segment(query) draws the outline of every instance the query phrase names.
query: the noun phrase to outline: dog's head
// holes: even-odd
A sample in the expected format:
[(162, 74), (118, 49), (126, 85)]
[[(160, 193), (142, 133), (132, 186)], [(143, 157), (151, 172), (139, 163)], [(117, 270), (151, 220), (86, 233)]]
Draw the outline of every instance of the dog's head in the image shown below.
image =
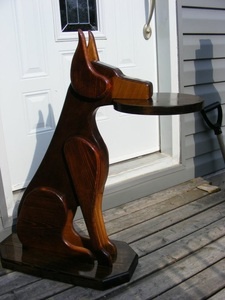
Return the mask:
[(109, 101), (113, 99), (150, 99), (153, 92), (152, 82), (130, 78), (124, 75), (119, 69), (100, 62), (94, 37), (91, 31), (88, 32), (89, 38), (88, 45), (86, 44), (86, 40), (83, 32), (80, 29), (78, 32), (79, 40), (77, 48), (72, 61), (71, 70), (71, 84), (76, 93), (83, 97), (90, 99), (101, 99), (106, 97)]

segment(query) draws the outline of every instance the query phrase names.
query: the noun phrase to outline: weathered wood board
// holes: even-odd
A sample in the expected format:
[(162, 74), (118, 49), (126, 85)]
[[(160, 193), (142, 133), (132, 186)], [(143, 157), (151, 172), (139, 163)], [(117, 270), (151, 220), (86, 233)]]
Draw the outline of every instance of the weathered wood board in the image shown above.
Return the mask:
[[(130, 282), (105, 291), (99, 291), (44, 279), (0, 268), (0, 299), (51, 299), (55, 300), (74, 299), (150, 299), (158, 297), (157, 299), (201, 299), (205, 297), (215, 300), (224, 299), (225, 295), (225, 193), (223, 183), (217, 176), (216, 181), (221, 183), (222, 190), (212, 194), (197, 188), (200, 185), (206, 183), (203, 179), (197, 179), (170, 189), (104, 212), (105, 222), (111, 238), (121, 240), (129, 244), (139, 256), (139, 262)], [(83, 220), (78, 221), (79, 230), (85, 231)]]

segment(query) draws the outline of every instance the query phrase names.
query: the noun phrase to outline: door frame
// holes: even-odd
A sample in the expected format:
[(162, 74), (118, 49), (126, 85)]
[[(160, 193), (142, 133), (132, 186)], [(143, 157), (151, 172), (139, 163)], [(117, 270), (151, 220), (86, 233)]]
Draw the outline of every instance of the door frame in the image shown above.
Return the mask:
[[(160, 117), (160, 126), (161, 152), (162, 158), (159, 153), (146, 167), (145, 163), (141, 168), (145, 169), (142, 176), (140, 176), (134, 171), (128, 181), (126, 175), (123, 179), (119, 173), (118, 179), (113, 181), (109, 178), (106, 185), (103, 209), (111, 207), (113, 202), (114, 206), (133, 200), (136, 198), (141, 197), (156, 191), (157, 188), (149, 185), (149, 181), (155, 182), (155, 179), (168, 175), (184, 168), (180, 159), (180, 116), (167, 116), (165, 117)], [(159, 92), (178, 92), (178, 58), (177, 39), (176, 16), (176, 0), (161, 0), (156, 0), (156, 28), (157, 40)], [(3, 228), (6, 229), (12, 226), (13, 220), (16, 216), (16, 208), (21, 197), (21, 193), (16, 194), (12, 192), (5, 146), (5, 138), (3, 132), (3, 125), (1, 119), (1, 111), (0, 114), (0, 141), (1, 145), (0, 152), (0, 216), (2, 220)], [(118, 197), (119, 194), (129, 194), (130, 187), (132, 186), (134, 181), (139, 184), (140, 188), (131, 196), (127, 197)], [(164, 51), (167, 51), (167, 60), (164, 59)], [(147, 184), (146, 189), (142, 189), (145, 183)], [(170, 137), (168, 134), (168, 127), (170, 131)], [(166, 160), (162, 160), (163, 156), (165, 156)], [(130, 169), (129, 164), (125, 168)], [(170, 185), (174, 184), (171, 179)], [(158, 190), (161, 189), (159, 185)], [(121, 200), (118, 202), (117, 198)]]

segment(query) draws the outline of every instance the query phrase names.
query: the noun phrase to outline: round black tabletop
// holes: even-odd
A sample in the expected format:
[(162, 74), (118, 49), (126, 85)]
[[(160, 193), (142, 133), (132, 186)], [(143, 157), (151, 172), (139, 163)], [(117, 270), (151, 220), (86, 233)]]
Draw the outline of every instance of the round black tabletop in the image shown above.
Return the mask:
[(113, 99), (113, 105), (115, 110), (126, 113), (148, 115), (167, 115), (182, 114), (194, 112), (199, 111), (203, 108), (203, 99), (198, 96), (186, 94), (178, 93), (154, 93), (151, 99)]

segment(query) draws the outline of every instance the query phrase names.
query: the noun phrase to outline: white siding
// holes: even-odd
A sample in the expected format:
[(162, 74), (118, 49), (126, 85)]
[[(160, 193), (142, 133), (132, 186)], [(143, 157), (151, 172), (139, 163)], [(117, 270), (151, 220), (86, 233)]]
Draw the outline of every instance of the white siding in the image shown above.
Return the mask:
[[(221, 0), (207, 1), (209, 0), (178, 0), (178, 15), (180, 71), (179, 75), (180, 83), (180, 91), (201, 96), (205, 100), (205, 106), (218, 100), (222, 105), (224, 111), (225, 108), (225, 1)], [(186, 115), (183, 120), (185, 155), (187, 168), (194, 168), (195, 172), (195, 176), (202, 176), (220, 169), (224, 168), (224, 164), (217, 140), (213, 131), (206, 126), (200, 113)], [(216, 109), (214, 113), (216, 118)]]

